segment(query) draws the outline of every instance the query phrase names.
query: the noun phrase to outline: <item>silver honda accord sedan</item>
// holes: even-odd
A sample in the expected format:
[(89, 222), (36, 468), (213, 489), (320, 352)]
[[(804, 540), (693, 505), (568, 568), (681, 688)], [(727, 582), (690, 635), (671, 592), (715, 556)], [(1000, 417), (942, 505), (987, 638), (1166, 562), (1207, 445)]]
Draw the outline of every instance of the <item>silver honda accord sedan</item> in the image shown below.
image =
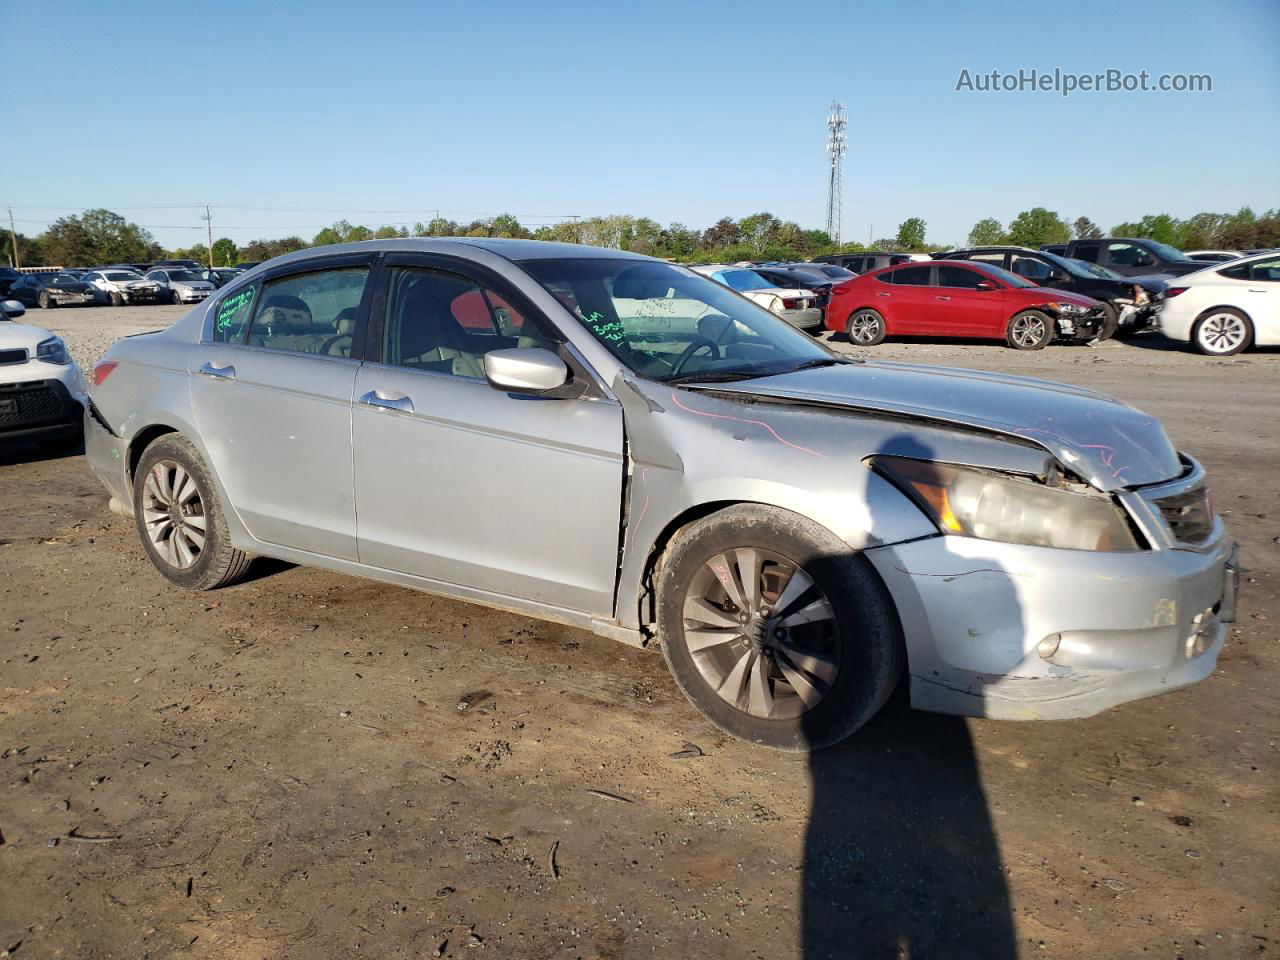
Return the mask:
[(1019, 377), (843, 358), (731, 290), (687, 269), (629, 253), (571, 245), (495, 239), (398, 239), (311, 249), (272, 260), (240, 276), (166, 330), (117, 341), (95, 369), (85, 421), (88, 461), (120, 512), (133, 516), (149, 559), (175, 585), (202, 590), (234, 583), (257, 555), (324, 567), (574, 625), (635, 645), (659, 644), (678, 685), (706, 718), (730, 734), (781, 749), (813, 749), (839, 741), (875, 715), (905, 670), (913, 704), (921, 709), (998, 718), (1070, 718), (1197, 682), (1212, 672), (1235, 606), (1234, 546), (1213, 511), (1202, 467), (1174, 448), (1158, 421), (1113, 399), (1073, 387)]

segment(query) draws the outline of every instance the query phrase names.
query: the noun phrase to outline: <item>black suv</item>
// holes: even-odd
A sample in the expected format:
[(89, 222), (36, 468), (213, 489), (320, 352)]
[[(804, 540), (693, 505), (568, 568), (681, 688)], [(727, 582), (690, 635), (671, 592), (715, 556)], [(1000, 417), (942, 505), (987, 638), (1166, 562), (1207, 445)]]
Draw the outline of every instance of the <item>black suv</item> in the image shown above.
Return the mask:
[(1167, 285), (1157, 277), (1127, 278), (1098, 265), (1064, 257), (1045, 251), (1019, 247), (989, 246), (937, 253), (935, 259), (959, 259), (988, 263), (1005, 269), (1045, 287), (1060, 289), (1091, 297), (1103, 303), (1104, 320), (1098, 335), (1100, 339), (1129, 335), (1145, 328), (1153, 322)]
[(1124, 276), (1146, 276), (1155, 275), (1180, 276), (1211, 266), (1211, 261), (1193, 260), (1174, 247), (1148, 238), (1099, 238), (1073, 240), (1066, 244), (1043, 245), (1040, 250), (1100, 265)]
[(812, 262), (821, 263), (828, 263), (843, 267), (855, 273), (860, 274), (884, 267), (897, 265), (908, 262), (913, 259), (912, 255), (903, 253), (885, 253), (866, 252), (860, 253), (826, 255), (814, 257)]

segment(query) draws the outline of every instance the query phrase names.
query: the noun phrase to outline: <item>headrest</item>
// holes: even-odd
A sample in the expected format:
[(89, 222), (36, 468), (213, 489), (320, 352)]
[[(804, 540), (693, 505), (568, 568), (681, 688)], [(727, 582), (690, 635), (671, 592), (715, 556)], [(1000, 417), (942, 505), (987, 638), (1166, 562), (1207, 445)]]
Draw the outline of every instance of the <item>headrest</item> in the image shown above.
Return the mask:
[(277, 294), (266, 298), (258, 321), (272, 326), (286, 326), (296, 328), (309, 328), (312, 323), (312, 314), (306, 302), (295, 296)]
[(354, 334), (357, 317), (357, 309), (354, 307), (348, 307), (340, 311), (334, 321), (335, 333), (338, 335), (349, 336)]

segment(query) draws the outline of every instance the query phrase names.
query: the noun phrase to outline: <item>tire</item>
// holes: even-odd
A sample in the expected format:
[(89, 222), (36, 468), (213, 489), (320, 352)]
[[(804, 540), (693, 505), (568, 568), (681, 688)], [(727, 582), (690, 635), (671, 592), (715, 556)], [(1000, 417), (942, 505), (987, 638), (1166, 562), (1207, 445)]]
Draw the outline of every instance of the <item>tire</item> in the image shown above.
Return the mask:
[(119, 307), (124, 305), (124, 296), (117, 291), (111, 291), (109, 294), (109, 302), (112, 307)]
[(846, 337), (849, 342), (861, 346), (874, 346), (880, 344), (885, 339), (886, 329), (883, 317), (880, 313), (870, 308), (863, 308), (852, 312), (846, 323), (845, 328)]
[(169, 302), (173, 305), (181, 305), (181, 300), (179, 294), (175, 291), (170, 291), (170, 300)]
[[(868, 721), (885, 704), (901, 673), (904, 659), (899, 624), (891, 599), (870, 563), (825, 529), (803, 517), (775, 507), (745, 503), (722, 510), (684, 528), (672, 541), (657, 570), (658, 623), (664, 655), (678, 686), (694, 706), (714, 725), (731, 736), (784, 751), (813, 751), (840, 742)], [(722, 578), (728, 578), (743, 604), (735, 604)], [(756, 611), (744, 624), (744, 606)], [(753, 582), (753, 596), (742, 585)]]
[(1247, 314), (1232, 308), (1215, 308), (1205, 312), (1197, 319), (1192, 332), (1192, 341), (1201, 354), (1213, 356), (1230, 356), (1240, 353), (1252, 343), (1254, 333), (1252, 324)]
[(1043, 349), (1053, 337), (1055, 328), (1054, 321), (1048, 314), (1038, 310), (1025, 310), (1016, 314), (1009, 320), (1006, 330), (1006, 339), (1009, 346), (1019, 350), (1036, 350)]
[[(246, 574), (253, 558), (232, 546), (222, 510), (211, 475), (193, 444), (180, 434), (169, 433), (153, 441), (142, 454), (134, 478), (133, 502), (137, 529), (147, 555), (159, 572), (174, 584), (191, 590), (209, 590), (233, 584)], [(183, 521), (180, 529), (174, 525), (178, 517)]]
[(1096, 338), (1100, 341), (1108, 340), (1116, 335), (1119, 324), (1119, 314), (1113, 304), (1104, 302), (1102, 307), (1103, 321)]
[(56, 302), (51, 299), (46, 291), (41, 291), (37, 297), (37, 305), (43, 309), (51, 309), (56, 306)]

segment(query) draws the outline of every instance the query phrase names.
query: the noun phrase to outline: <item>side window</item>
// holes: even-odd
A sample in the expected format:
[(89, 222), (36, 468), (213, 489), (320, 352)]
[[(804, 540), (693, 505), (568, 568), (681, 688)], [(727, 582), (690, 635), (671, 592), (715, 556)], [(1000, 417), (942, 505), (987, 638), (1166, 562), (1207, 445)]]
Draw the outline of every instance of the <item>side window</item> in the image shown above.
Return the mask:
[(287, 276), (264, 283), (253, 313), (247, 340), (250, 345), (292, 352), (344, 357), (350, 355), (357, 315), (369, 274), (368, 268), (361, 266), (318, 271)]
[(484, 378), (483, 355), (491, 350), (512, 347), (541, 347), (554, 350), (557, 346), (498, 293), (460, 275), (427, 268), (395, 267), (391, 271), (383, 330), (382, 363), (431, 372), (478, 379)]
[(973, 261), (991, 264), (1003, 268), (1005, 260), (1005, 254), (1002, 252), (987, 252), (973, 255), (967, 258)]
[(1280, 282), (1280, 257), (1251, 264), (1249, 268), (1249, 280), (1268, 282)]
[(939, 285), (945, 287), (968, 289), (977, 289), (978, 284), (985, 278), (976, 271), (954, 266), (939, 265), (938, 269), (939, 275)]
[(894, 277), (893, 282), (897, 285), (903, 285), (926, 286), (930, 285), (931, 265), (907, 267), (894, 271)]
[(1015, 253), (1012, 258), (1011, 271), (1017, 275), (1036, 282), (1048, 280), (1051, 274), (1050, 266), (1044, 261), (1037, 258)]
[(1100, 248), (1100, 243), (1096, 241), (1081, 241), (1076, 244), (1075, 251), (1073, 255), (1075, 258), (1089, 262), (1098, 263)]
[(216, 308), (212, 338), (214, 342), (232, 343), (241, 341), (253, 306), (258, 287), (255, 283), (222, 300)]
[(1109, 243), (1107, 249), (1108, 263), (1113, 265), (1138, 267), (1151, 265), (1156, 262), (1149, 252), (1137, 245), (1119, 242)]

